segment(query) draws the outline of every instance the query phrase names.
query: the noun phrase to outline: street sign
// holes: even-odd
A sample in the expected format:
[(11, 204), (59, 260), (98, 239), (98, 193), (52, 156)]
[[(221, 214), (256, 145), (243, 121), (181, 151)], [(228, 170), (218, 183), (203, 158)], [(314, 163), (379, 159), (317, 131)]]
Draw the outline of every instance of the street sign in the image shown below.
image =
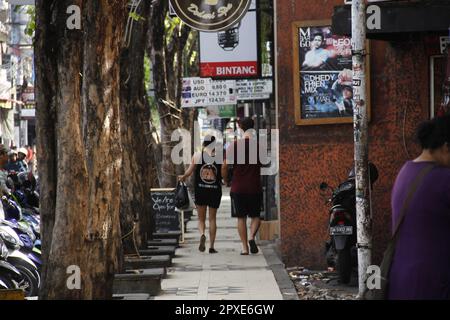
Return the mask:
[(237, 100), (252, 100), (265, 99), (269, 99), (272, 93), (273, 87), (272, 80), (268, 79), (259, 79), (255, 80), (237, 80), (236, 82)]
[(8, 2), (12, 5), (35, 5), (35, 0), (7, 0), (7, 2)]
[(200, 46), (200, 77), (209, 77), (217, 79), (257, 78), (260, 74), (258, 50), (257, 21), (257, 15), (256, 11), (249, 11), (241, 21), (240, 23), (222, 32), (212, 33), (200, 32), (199, 36)]
[(445, 51), (450, 44), (450, 37), (447, 37), (444, 36), (440, 37), (440, 51), (442, 55), (443, 53), (444, 55)]
[(192, 0), (188, 1), (184, 0), (170, 0), (171, 5), (178, 16), (183, 22), (197, 30), (207, 32), (215, 32), (224, 30), (238, 23), (250, 7), (252, 0)]
[(207, 119), (217, 119), (228, 118), (232, 118), (236, 117), (236, 114), (235, 105), (226, 105), (224, 106), (208, 106), (206, 109), (207, 115)]
[(204, 78), (195, 77), (191, 78), (183, 78), (182, 99), (181, 105), (183, 108), (190, 107), (199, 107), (223, 105), (233, 105), (237, 104), (237, 100), (235, 86), (236, 82), (233, 80), (213, 80), (209, 78)]
[[(449, 1), (444, 0), (442, 1), (415, 1), (414, 5), (405, 1), (380, 1), (368, 3), (366, 10), (367, 30), (367, 38), (380, 39), (388, 39), (396, 34), (406, 34), (428, 32), (438, 32), (440, 31), (448, 33), (449, 23), (448, 14), (450, 7)], [(336, 6), (332, 15), (332, 26), (333, 34), (351, 36), (351, 6), (344, 5), (342, 6)]]
[(173, 8), (172, 4), (169, 2), (169, 16), (172, 17), (177, 17), (177, 15), (174, 9)]

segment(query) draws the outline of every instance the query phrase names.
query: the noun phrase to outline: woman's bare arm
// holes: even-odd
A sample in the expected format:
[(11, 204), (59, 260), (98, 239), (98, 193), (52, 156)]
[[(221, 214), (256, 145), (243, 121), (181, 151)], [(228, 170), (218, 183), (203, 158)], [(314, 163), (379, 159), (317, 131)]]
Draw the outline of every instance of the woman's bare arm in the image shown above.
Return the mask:
[(181, 181), (185, 181), (186, 179), (187, 178), (191, 176), (195, 169), (197, 162), (196, 164), (198, 157), (198, 153), (194, 154), (192, 158), (191, 163), (187, 170), (184, 174), (184, 175), (179, 176), (178, 179)]

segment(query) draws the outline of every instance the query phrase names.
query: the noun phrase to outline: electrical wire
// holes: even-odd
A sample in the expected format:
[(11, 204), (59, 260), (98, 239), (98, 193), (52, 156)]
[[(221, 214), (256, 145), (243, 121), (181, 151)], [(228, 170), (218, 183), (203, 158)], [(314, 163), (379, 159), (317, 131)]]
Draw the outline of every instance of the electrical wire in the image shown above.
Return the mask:
[(128, 18), (125, 33), (125, 39), (126, 47), (129, 47), (131, 41), (131, 37), (133, 28), (133, 23), (134, 19), (132, 15), (132, 14), (136, 14), (138, 8), (142, 1), (143, 0), (132, 0), (131, 6), (131, 10)]
[(132, 230), (125, 235), (121, 238), (122, 241), (131, 235), (132, 235), (133, 244), (136, 252), (137, 257), (139, 258), (142, 256), (140, 256), (137, 244), (135, 232), (136, 228), (136, 223), (134, 220)]

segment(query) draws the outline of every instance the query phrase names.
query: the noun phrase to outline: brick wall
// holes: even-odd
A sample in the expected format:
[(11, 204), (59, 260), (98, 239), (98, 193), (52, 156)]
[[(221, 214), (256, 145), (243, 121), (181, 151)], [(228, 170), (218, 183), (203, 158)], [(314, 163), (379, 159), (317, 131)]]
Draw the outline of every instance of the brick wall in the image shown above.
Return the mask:
[[(327, 238), (328, 207), (319, 189), (320, 182), (325, 181), (334, 187), (345, 178), (353, 162), (353, 130), (351, 124), (335, 125), (297, 126), (294, 121), (293, 50), (291, 25), (292, 21), (331, 19), (334, 6), (343, 4), (343, 0), (277, 0), (277, 43), (280, 143), (280, 185), (281, 213), (280, 218), (281, 250), (284, 261), (288, 266), (301, 265), (311, 268), (325, 267), (324, 243)], [(412, 35), (404, 39), (392, 41), (371, 41), (371, 63), (370, 67), (371, 91), (370, 158), (378, 167), (380, 176), (374, 187), (372, 196), (374, 224), (374, 262), (379, 263), (390, 232), (390, 193), (397, 173), (405, 161), (418, 155), (419, 149), (413, 141), (414, 129), (419, 122), (429, 117), (429, 56), (436, 53), (429, 48), (438, 48), (437, 37), (430, 35)]]

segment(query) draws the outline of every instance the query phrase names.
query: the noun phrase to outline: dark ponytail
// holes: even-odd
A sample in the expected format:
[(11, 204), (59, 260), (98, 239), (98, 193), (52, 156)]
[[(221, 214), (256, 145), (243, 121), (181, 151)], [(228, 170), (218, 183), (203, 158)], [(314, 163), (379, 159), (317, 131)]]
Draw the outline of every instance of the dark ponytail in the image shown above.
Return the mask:
[(450, 116), (445, 116), (441, 117), (438, 117), (420, 124), (417, 130), (417, 139), (423, 149), (429, 149), (433, 150), (439, 148), (446, 143), (450, 144)]
[(209, 136), (206, 136), (203, 142), (203, 148), (207, 147), (213, 143), (215, 143), (216, 139), (215, 136), (207, 135)]

